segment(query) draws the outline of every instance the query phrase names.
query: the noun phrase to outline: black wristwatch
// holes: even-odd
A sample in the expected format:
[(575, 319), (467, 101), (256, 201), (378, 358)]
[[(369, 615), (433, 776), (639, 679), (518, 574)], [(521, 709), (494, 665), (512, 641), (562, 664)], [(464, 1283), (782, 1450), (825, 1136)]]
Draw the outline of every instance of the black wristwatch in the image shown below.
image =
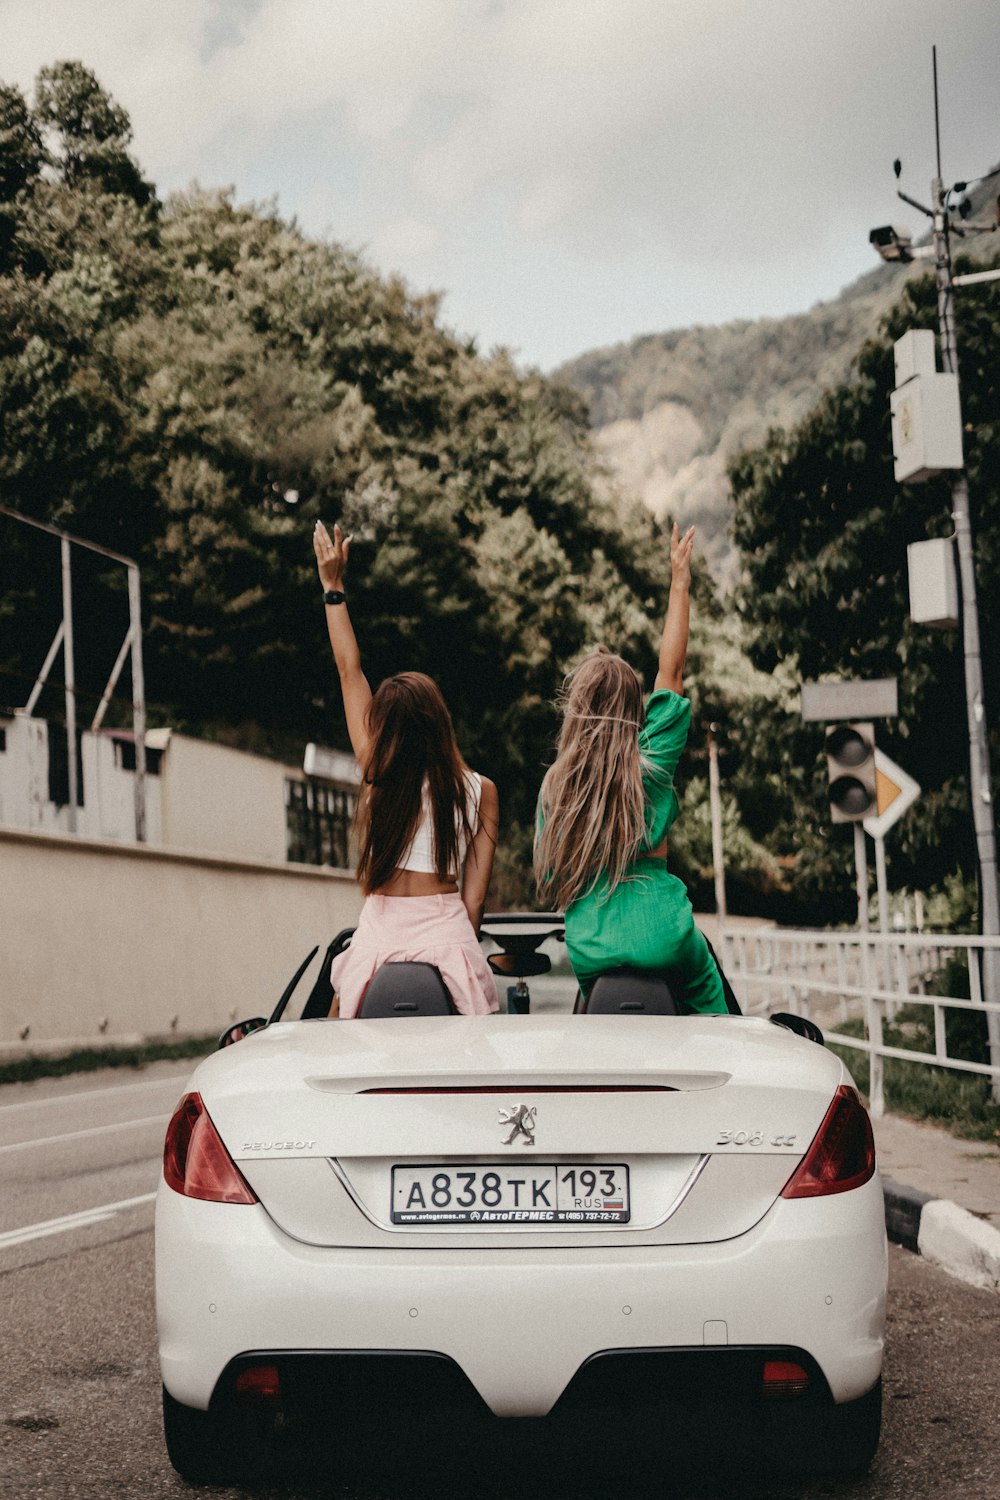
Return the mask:
[(347, 596), (343, 591), (335, 590), (326, 590), (323, 595), (324, 604), (332, 606), (345, 603)]

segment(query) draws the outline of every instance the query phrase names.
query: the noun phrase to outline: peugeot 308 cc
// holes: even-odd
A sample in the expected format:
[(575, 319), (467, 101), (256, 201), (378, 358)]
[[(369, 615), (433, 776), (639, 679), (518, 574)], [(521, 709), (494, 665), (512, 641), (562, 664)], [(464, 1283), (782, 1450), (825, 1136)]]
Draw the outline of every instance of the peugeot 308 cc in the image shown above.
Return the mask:
[[(322, 971), (300, 1018), (233, 1028), (240, 1045), (223, 1047), (196, 1068), (168, 1128), (156, 1212), (156, 1291), (166, 1439), (172, 1463), (190, 1481), (229, 1478), (316, 1429), (336, 1430), (341, 1445), (368, 1419), (397, 1428), (412, 1413), (454, 1432), (526, 1417), (547, 1431), (589, 1412), (635, 1422), (651, 1444), (695, 1411), (721, 1435), (739, 1419), (792, 1467), (847, 1472), (865, 1468), (878, 1446), (886, 1279), (884, 1211), (869, 1120), (846, 1068), (805, 1022), (802, 1035), (760, 1016), (665, 1014), (642, 982), (626, 976), (582, 1013), (456, 1016), (418, 965), (395, 965), (388, 990), (349, 1024), (325, 1019), (330, 993)], [(511, 940), (494, 965), (510, 974), (544, 958), (530, 951), (558, 918), (488, 919), (493, 937)]]

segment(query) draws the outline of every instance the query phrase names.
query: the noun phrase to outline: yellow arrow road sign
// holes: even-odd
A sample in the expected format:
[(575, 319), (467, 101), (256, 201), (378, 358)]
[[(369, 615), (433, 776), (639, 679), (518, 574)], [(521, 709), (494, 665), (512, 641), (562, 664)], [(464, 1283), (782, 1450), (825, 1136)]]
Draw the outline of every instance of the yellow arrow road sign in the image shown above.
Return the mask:
[(877, 815), (863, 819), (863, 828), (872, 838), (882, 838), (887, 830), (904, 814), (916, 799), (921, 789), (917, 781), (876, 747), (875, 755)]

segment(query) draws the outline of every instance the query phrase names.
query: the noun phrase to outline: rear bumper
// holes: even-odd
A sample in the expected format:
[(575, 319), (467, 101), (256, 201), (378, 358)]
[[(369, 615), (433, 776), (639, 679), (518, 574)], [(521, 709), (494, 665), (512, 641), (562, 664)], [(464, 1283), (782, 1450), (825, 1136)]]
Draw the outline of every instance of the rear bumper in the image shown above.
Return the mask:
[(284, 1236), (261, 1208), (208, 1203), (184, 1198), (161, 1185), (157, 1208), (156, 1273), (161, 1365), (166, 1389), (184, 1405), (205, 1409), (228, 1365), (246, 1352), (430, 1351), (452, 1360), (495, 1416), (542, 1416), (549, 1413), (592, 1356), (613, 1350), (706, 1351), (780, 1347), (801, 1350), (814, 1361), (835, 1402), (853, 1400), (872, 1388), (881, 1370), (887, 1257), (881, 1189), (877, 1176), (860, 1190), (827, 1198), (778, 1202), (751, 1232), (719, 1244), (656, 1247), (448, 1250), (319, 1248)]
[[(727, 1408), (757, 1408), (792, 1401), (796, 1404), (831, 1405), (832, 1397), (822, 1372), (806, 1351), (781, 1347), (705, 1347), (694, 1349), (627, 1348), (603, 1351), (590, 1357), (576, 1372), (548, 1415), (558, 1419), (626, 1411), (645, 1418), (666, 1405), (723, 1405)], [(281, 1396), (273, 1402), (289, 1415), (319, 1419), (335, 1408), (342, 1426), (348, 1413), (352, 1424), (372, 1416), (379, 1423), (389, 1408), (426, 1421), (441, 1413), (450, 1421), (497, 1421), (462, 1369), (450, 1358), (432, 1351), (258, 1350), (240, 1355), (227, 1366), (214, 1389), (210, 1407), (220, 1412), (253, 1403), (253, 1396), (240, 1400), (239, 1377), (262, 1366), (277, 1372)], [(793, 1362), (807, 1374), (808, 1386), (795, 1392), (765, 1393), (763, 1375), (766, 1362)]]

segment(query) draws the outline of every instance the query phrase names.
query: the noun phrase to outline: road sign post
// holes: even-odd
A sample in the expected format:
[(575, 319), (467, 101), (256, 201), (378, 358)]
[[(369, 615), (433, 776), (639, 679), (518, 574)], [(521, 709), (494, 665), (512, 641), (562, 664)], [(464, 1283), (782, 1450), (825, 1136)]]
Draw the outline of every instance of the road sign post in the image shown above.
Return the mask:
[[(885, 938), (889, 933), (889, 899), (885, 853), (885, 834), (904, 814), (918, 797), (921, 789), (917, 781), (876, 747), (875, 756), (876, 790), (876, 813), (863, 820), (863, 828), (872, 838), (875, 845), (876, 885), (879, 913), (879, 932)], [(888, 986), (888, 949), (883, 947), (879, 965), (882, 985)]]

